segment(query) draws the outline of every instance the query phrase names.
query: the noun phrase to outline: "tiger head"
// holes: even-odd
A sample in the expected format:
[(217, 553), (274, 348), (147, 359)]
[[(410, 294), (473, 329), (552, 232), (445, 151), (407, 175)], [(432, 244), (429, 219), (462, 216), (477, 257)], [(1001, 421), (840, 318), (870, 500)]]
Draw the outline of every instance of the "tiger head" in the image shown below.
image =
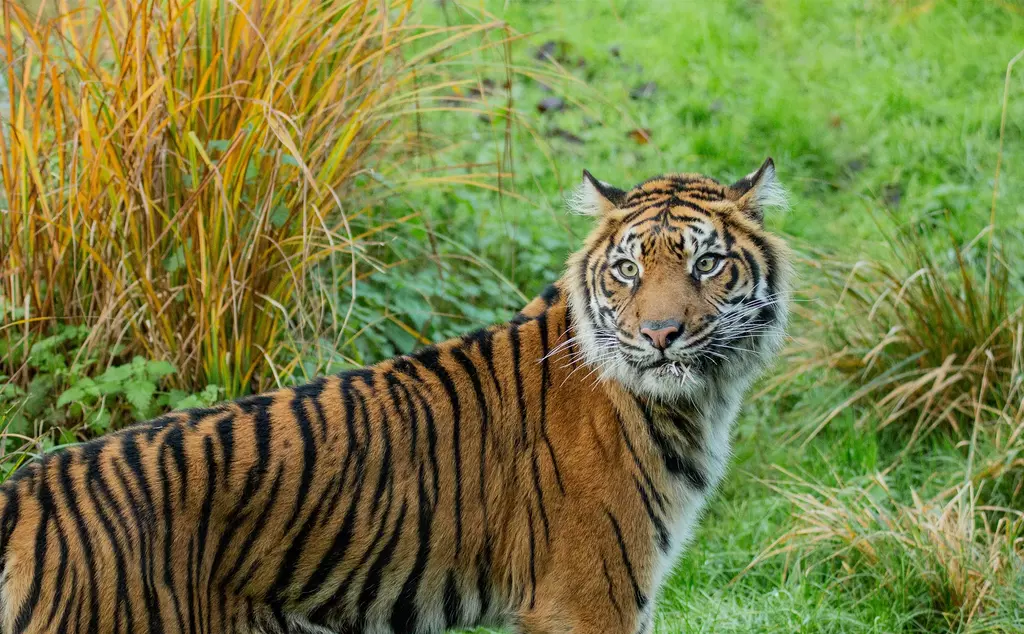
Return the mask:
[(771, 158), (757, 170), (729, 187), (699, 174), (677, 174), (653, 178), (625, 191), (598, 180), (585, 171), (583, 181), (569, 202), (572, 211), (598, 217), (598, 225), (586, 241), (585, 247), (570, 258), (566, 278), (575, 336), (584, 359), (605, 379), (617, 380), (631, 391), (661, 400), (693, 397), (719, 378), (735, 383), (749, 381), (780, 346), (787, 318), (789, 264), (785, 244), (764, 230), (763, 218), (766, 208), (785, 204), (785, 193), (778, 183)]

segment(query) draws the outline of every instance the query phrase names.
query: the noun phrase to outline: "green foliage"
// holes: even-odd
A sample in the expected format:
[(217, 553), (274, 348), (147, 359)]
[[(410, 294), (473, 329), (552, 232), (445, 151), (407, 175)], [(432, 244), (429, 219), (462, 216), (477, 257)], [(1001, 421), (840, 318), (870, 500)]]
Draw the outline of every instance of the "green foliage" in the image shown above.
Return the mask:
[(109, 366), (100, 365), (99, 356), (85, 344), (90, 330), (85, 326), (58, 326), (36, 340), (23, 338), (15, 329), (0, 331), (0, 349), (7, 360), (22, 359), (14, 375), (0, 375), (0, 431), (4, 439), (4, 452), (11, 451), (34, 439), (45, 449), (101, 434), (134, 421), (145, 420), (169, 410), (209, 405), (223, 398), (223, 389), (212, 385), (195, 394), (167, 387), (176, 370), (170, 362), (159, 360), (148, 360), (139, 356), (121, 359), (120, 350), (108, 350), (104, 356), (112, 360)]

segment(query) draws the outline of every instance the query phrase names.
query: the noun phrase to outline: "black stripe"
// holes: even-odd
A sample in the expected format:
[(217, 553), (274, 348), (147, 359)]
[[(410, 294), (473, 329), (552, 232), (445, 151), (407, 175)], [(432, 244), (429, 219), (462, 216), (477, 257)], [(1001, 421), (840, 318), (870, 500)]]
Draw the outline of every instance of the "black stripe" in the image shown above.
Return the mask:
[(651, 504), (650, 498), (646, 490), (639, 480), (634, 476), (634, 480), (635, 486), (639, 494), (648, 517), (655, 528), (658, 538), (658, 544), (661, 551), (667, 554), (670, 546), (670, 537), (664, 521), (654, 510)]
[(57, 528), (57, 537), (59, 549), (59, 559), (56, 576), (54, 581), (55, 591), (52, 598), (51, 609), (47, 619), (47, 625), (51, 624), (56, 617), (63, 598), (68, 568), (69, 550), (67, 540), (63, 530), (60, 525), (59, 517), (54, 517)]
[(464, 339), (470, 345), (475, 342), (479, 348), (481, 356), (487, 365), (494, 389), (498, 397), (499, 404), (503, 404), (503, 393), (501, 384), (498, 377), (493, 357), (493, 331), (489, 329), (485, 329), (467, 335)]
[(666, 468), (671, 474), (683, 476), (693, 488), (703, 491), (709, 486), (707, 478), (692, 459), (679, 453), (670, 440), (664, 434), (654, 415), (646, 406), (638, 402), (642, 410), (651, 435), (663, 458)]
[(620, 526), (618, 520), (609, 510), (605, 509), (605, 512), (612, 525), (620, 551), (623, 563), (625, 567), (631, 583), (637, 610), (642, 611), (647, 602), (647, 598), (641, 590), (634, 571), (633, 565), (630, 559)]
[(77, 599), (79, 587), (77, 581), (77, 571), (72, 567), (71, 576), (71, 581), (70, 586), (71, 592), (66, 603), (59, 622), (57, 626), (56, 632), (66, 632), (75, 631), (68, 627), (68, 622), (70, 618), (72, 606), (77, 604), (80, 610), (82, 605)]
[(753, 287), (756, 288), (761, 278), (761, 270), (759, 265), (751, 253), (751, 252), (746, 249), (741, 247), (741, 253), (750, 271), (751, 278)]
[[(205, 561), (206, 549), (213, 507), (213, 500), (217, 486), (216, 478), (217, 470), (217, 465), (214, 453), (214, 442), (211, 436), (204, 437), (204, 454), (206, 462), (207, 479), (199, 518), (197, 543), (196, 566), (195, 577), (198, 584), (201, 573), (205, 570), (203, 563)], [(210, 616), (210, 606), (208, 601), (206, 612), (208, 619)]]
[(221, 459), (225, 478), (229, 477), (234, 455), (234, 414), (219, 419), (216, 425), (216, 433), (221, 449)]
[[(77, 498), (69, 472), (69, 464), (73, 452), (63, 452), (57, 462), (58, 477), (68, 513), (74, 519), (84, 561), (85, 567), (88, 571), (89, 577), (89, 624), (86, 631), (90, 634), (99, 634), (99, 605), (97, 579), (94, 563), (93, 546), (81, 511), (78, 505)], [(80, 621), (78, 627), (81, 632)]]
[(196, 567), (194, 564), (195, 554), (195, 537), (190, 535), (187, 550), (186, 573), (186, 590), (187, 610), (189, 618), (189, 634), (198, 634), (199, 625), (198, 620), (200, 616), (196, 605), (197, 601), (195, 586), (197, 580), (195, 574)]
[(483, 530), (485, 537), (488, 533), (488, 511), (486, 487), (487, 441), (488, 441), (489, 411), (476, 366), (461, 348), (453, 348), (451, 353), (456, 362), (460, 364), (471, 382), (480, 414), (481, 428), (479, 437), (480, 443), (479, 472), (479, 494), (483, 518)]
[(478, 621), (486, 619), (490, 605), (490, 583), (491, 567), (489, 555), (490, 551), (489, 544), (482, 551), (478, 553), (477, 564), (477, 591), (480, 604), (480, 613)]
[[(161, 442), (157, 451), (158, 479), (161, 484), (163, 525), (162, 534), (164, 542), (163, 556), (164, 562), (164, 572), (162, 583), (172, 599), (178, 631), (184, 632), (186, 628), (176, 584), (173, 577), (172, 538), (175, 533), (173, 527), (176, 513), (172, 505), (171, 490), (171, 479), (168, 472), (166, 462), (167, 446)], [(185, 483), (181, 481), (180, 485), (184, 487)]]
[[(249, 532), (235, 557), (234, 562), (223, 579), (221, 587), (226, 588), (236, 577), (247, 559), (252, 547), (266, 526), (273, 510), (283, 480), (284, 464), (278, 465), (278, 467), (266, 499), (261, 500), (262, 509), (260, 513), (252, 523)], [(226, 549), (234, 532), (234, 527), (229, 527), (222, 538), (220, 546)], [(248, 579), (243, 577), (235, 585), (236, 590), (244, 586)], [(252, 502), (252, 498), (243, 498), (240, 504), (244, 505)], [(242, 519), (240, 516), (235, 523), (239, 525)]]
[[(20, 497), (16, 485), (8, 485), (5, 490), (0, 491), (4, 498), (4, 506), (3, 515), (0, 519), (0, 575), (6, 570), (7, 556), (12, 536), (20, 515)], [(24, 467), (21, 471), (29, 471)]]
[(536, 600), (536, 549), (534, 531), (535, 533), (533, 516), (531, 506), (527, 504), (528, 524), (529, 551), (530, 587), (531, 596), (529, 606), (531, 610), (535, 608)]
[(621, 621), (625, 622), (625, 616), (614, 594), (614, 586), (608, 568), (607, 562), (602, 556), (602, 567), (604, 576), (607, 584), (608, 596), (615, 610), (619, 615)]
[(462, 611), (461, 600), (456, 583), (454, 571), (449, 570), (446, 578), (443, 599), (443, 605), (445, 620), (445, 627), (450, 628), (455, 627), (461, 624), (461, 615)]
[(514, 381), (515, 385), (518, 410), (520, 414), (521, 429), (519, 441), (517, 448), (521, 450), (525, 448), (528, 439), (527, 420), (527, 414), (520, 363), (521, 362), (519, 333), (517, 328), (512, 328), (509, 332), (509, 338), (512, 354)]
[[(388, 372), (384, 375), (388, 388), (388, 393), (398, 421), (408, 422), (410, 426), (409, 462), (415, 462), (416, 458), (419, 432), (418, 427), (418, 417), (410, 396), (405, 387), (393, 372)], [(408, 411), (404, 410), (407, 405)]]
[[(391, 477), (391, 456), (392, 452), (390, 434), (389, 415), (382, 405), (380, 420), (381, 427), (379, 435), (384, 446), (383, 453), (379, 468), (377, 482), (371, 503), (369, 518), (375, 517), (385, 489)], [(389, 373), (384, 376), (388, 384), (389, 393), (393, 393), (392, 384), (394, 377)], [(401, 416), (401, 412), (396, 403), (396, 415)], [(392, 396), (393, 402), (398, 397)], [(369, 429), (369, 420), (367, 420), (367, 428)], [(368, 446), (370, 440), (368, 436)]]
[(633, 457), (635, 466), (643, 478), (646, 486), (651, 491), (654, 496), (654, 500), (661, 512), (665, 512), (665, 502), (663, 494), (657, 489), (649, 472), (642, 462), (631, 441), (620, 413), (616, 409), (616, 419), (623, 439), (629, 452)]
[(302, 589), (300, 599), (313, 596), (321, 590), (330, 576), (337, 568), (343, 560), (350, 546), (358, 513), (359, 503), (362, 497), (364, 478), (361, 469), (355, 476), (355, 491), (347, 509), (341, 525), (333, 538), (331, 545)]
[(179, 485), (180, 506), (184, 507), (186, 502), (188, 489), (188, 479), (187, 460), (184, 449), (184, 434), (181, 426), (176, 425), (170, 429), (164, 437), (160, 451), (161, 455), (165, 448), (169, 450), (177, 471), (175, 480)]
[(130, 605), (126, 572), (125, 558), (113, 523), (108, 516), (101, 497), (105, 498), (109, 507), (117, 514), (122, 529), (125, 533), (126, 542), (130, 543), (126, 520), (123, 515), (123, 508), (114, 498), (103, 476), (99, 463), (103, 445), (98, 443), (90, 443), (84, 447), (81, 454), (86, 465), (85, 480), (85, 496), (94, 507), (94, 517), (98, 519), (114, 556), (114, 567), (116, 592), (113, 627), (115, 632), (121, 631), (121, 612), (124, 611), (126, 618), (126, 632), (134, 632), (134, 621)]
[(430, 402), (421, 392), (423, 381), (414, 365), (406, 359), (401, 359), (396, 365), (399, 371), (414, 379), (414, 383), (410, 385), (402, 385), (410, 402), (410, 411), (415, 411), (415, 407), (412, 401), (414, 396), (423, 411), (426, 424), (428, 451), (432, 475), (433, 504), (437, 504), (440, 496), (440, 470), (437, 449), (437, 430), (432, 406)]
[(452, 407), (452, 449), (454, 460), (454, 478), (455, 484), (454, 501), (455, 539), (455, 553), (457, 558), (461, 551), (463, 527), (462, 508), (462, 462), (461, 439), (461, 408), (459, 396), (454, 382), (440, 360), (440, 356), (436, 348), (428, 348), (418, 353), (418, 358), (426, 370), (434, 374), (440, 381), (447, 395)]
[[(546, 446), (560, 492), (564, 495), (565, 489), (560, 469), (550, 438), (548, 431), (547, 406), (547, 397), (550, 386), (548, 331), (547, 314), (538, 319), (538, 324), (541, 347), (541, 382), (540, 405), (540, 425), (542, 438)], [(552, 286), (548, 288), (554, 288), (557, 293), (557, 287)]]
[[(159, 634), (163, 633), (163, 624), (159, 614), (159, 601), (155, 586), (155, 562), (151, 521), (153, 507), (145, 481), (140, 478), (137, 484), (144, 493), (145, 503), (141, 502), (132, 490), (129, 480), (121, 463), (127, 464), (134, 473), (136, 468), (142, 470), (133, 436), (126, 434), (121, 436), (120, 461), (112, 464), (119, 483), (129, 501), (129, 506), (134, 524), (137, 528), (140, 542), (138, 566), (141, 574), (148, 621), (149, 632)], [(145, 509), (145, 519), (141, 510)], [(135, 454), (130, 453), (134, 450)]]
[(307, 550), (309, 538), (313, 529), (316, 524), (327, 498), (319, 497), (318, 501), (303, 523), (302, 527), (289, 546), (284, 557), (279, 564), (278, 574), (273, 585), (266, 594), (268, 604), (278, 604), (286, 600), (285, 592), (289, 589), (301, 563), (302, 554)]
[(560, 296), (560, 288), (555, 284), (550, 284), (544, 289), (540, 295), (540, 297), (548, 307), (552, 306), (556, 302), (557, 302)]
[(350, 463), (355, 456), (357, 437), (355, 427), (355, 406), (354, 397), (361, 396), (351, 382), (351, 376), (346, 374), (341, 377), (339, 388), (339, 393), (342, 401), (344, 421), (346, 428), (346, 450), (341, 469), (342, 473), (347, 472)]
[[(36, 496), (40, 506), (40, 512), (36, 534), (33, 558), (34, 565), (32, 581), (25, 601), (18, 612), (14, 625), (14, 634), (20, 634), (26, 631), (39, 602), (44, 571), (46, 567), (45, 562), (48, 545), (47, 531), (54, 505), (46, 478), (47, 461), (43, 459), (40, 463), (37, 479), (39, 490)], [(9, 544), (5, 541), (5, 548)], [(60, 527), (58, 523), (58, 532)]]
[(735, 262), (731, 262), (729, 266), (730, 266), (730, 276), (725, 286), (725, 290), (731, 292), (735, 287), (739, 277), (739, 272), (738, 267)]
[(549, 523), (544, 502), (543, 489), (541, 483), (536, 451), (531, 451), (532, 472), (534, 488), (537, 498), (537, 503), (541, 518), (546, 543), (550, 545), (550, 536)]
[(752, 233), (747, 236), (759, 249), (764, 257), (767, 270), (767, 283), (769, 293), (773, 294), (777, 292), (778, 279), (777, 264), (777, 257), (773, 249), (763, 237)]
[[(416, 598), (423, 580), (423, 574), (426, 569), (430, 552), (431, 528), (433, 517), (433, 511), (427, 494), (422, 462), (420, 462), (418, 476), (418, 545), (416, 557), (411, 571), (405, 581), (393, 607), (390, 623), (392, 630), (395, 634), (406, 632), (412, 633), (417, 631), (418, 613)], [(400, 521), (396, 534), (402, 529)]]
[(297, 492), (291, 517), (283, 530), (286, 535), (294, 526), (301, 514), (302, 509), (305, 503), (316, 466), (317, 452), (311, 423), (306, 408), (307, 401), (318, 398), (323, 389), (324, 380), (317, 381), (295, 389), (290, 404), (291, 411), (296, 420), (302, 443), (302, 469), (299, 487)]
[(371, 567), (368, 573), (358, 600), (360, 619), (365, 620), (368, 611), (377, 596), (383, 577), (384, 571), (391, 561), (393, 557), (399, 541), (404, 524), (408, 504), (403, 500), (392, 534), (381, 550)]
[[(390, 485), (388, 488), (382, 516), (373, 539), (358, 562), (353, 566), (349, 567), (345, 578), (330, 598), (313, 611), (310, 615), (310, 619), (315, 622), (323, 622), (335, 608), (344, 608), (343, 602), (348, 593), (349, 588), (355, 577), (356, 573), (361, 571), (372, 555), (383, 536), (387, 526), (387, 521), (390, 516), (392, 505), (394, 499), (393, 490)], [(362, 622), (364, 615), (357, 618)]]

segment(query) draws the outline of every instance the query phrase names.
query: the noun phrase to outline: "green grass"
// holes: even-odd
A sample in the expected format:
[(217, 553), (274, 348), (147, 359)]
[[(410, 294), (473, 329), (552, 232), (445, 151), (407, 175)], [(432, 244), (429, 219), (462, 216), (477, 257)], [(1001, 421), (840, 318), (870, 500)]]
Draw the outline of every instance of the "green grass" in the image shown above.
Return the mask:
[[(543, 41), (558, 41), (563, 64), (584, 87), (569, 82), (554, 88), (584, 103), (531, 122), (552, 158), (545, 160), (534, 138), (522, 132), (516, 156), (516, 190), (530, 197), (538, 209), (507, 205), (498, 224), (540, 233), (564, 224), (558, 192), (577, 184), (581, 167), (625, 187), (662, 171), (703, 171), (722, 178), (736, 178), (755, 168), (764, 156), (772, 155), (793, 195), (793, 211), (773, 222), (774, 227), (816, 246), (869, 248), (878, 231), (870, 210), (892, 206), (900, 219), (923, 219), (948, 210), (967, 231), (976, 231), (987, 216), (997, 149), (1004, 70), (1009, 59), (1021, 49), (1024, 15), (993, 2), (753, 1), (647, 3), (600, 0), (593, 2), (523, 2), (487, 5), (518, 30), (538, 34), (516, 52), (523, 63)], [(1024, 190), (1021, 179), (1024, 99), (1011, 100), (1004, 157), (1003, 201), (1019, 200)], [(523, 83), (517, 106), (526, 113), (546, 94), (534, 83)], [(643, 82), (656, 82), (657, 90), (649, 99), (631, 100), (630, 91)], [(650, 129), (650, 144), (638, 145), (628, 139), (629, 130)], [(576, 145), (547, 134), (558, 127), (585, 141)], [(1007, 202), (1003, 215), (1020, 221), (1021, 207)], [(1010, 88), (1019, 95), (1024, 85), (1020, 72)], [(573, 225), (577, 233), (585, 230), (585, 221)], [(935, 5), (915, 12), (915, 5)]]

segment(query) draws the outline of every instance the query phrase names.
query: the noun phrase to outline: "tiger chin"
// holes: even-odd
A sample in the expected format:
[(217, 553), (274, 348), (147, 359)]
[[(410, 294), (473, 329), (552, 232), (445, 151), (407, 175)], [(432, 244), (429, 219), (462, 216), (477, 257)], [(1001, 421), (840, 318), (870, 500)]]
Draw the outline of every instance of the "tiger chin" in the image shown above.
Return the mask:
[(204, 409), (178, 412), (34, 460), (0, 486), (0, 632), (132, 633), (438, 632), (457, 627), (492, 625), (526, 633), (647, 633), (653, 628), (654, 600), (729, 462), (730, 435), (743, 394), (778, 349), (786, 326), (789, 270), (786, 247), (762, 228), (764, 211), (784, 201), (770, 158), (754, 173), (729, 186), (696, 174), (663, 175), (624, 191), (585, 175), (569, 206), (596, 219), (596, 226), (561, 277), (511, 321), (362, 369)]

